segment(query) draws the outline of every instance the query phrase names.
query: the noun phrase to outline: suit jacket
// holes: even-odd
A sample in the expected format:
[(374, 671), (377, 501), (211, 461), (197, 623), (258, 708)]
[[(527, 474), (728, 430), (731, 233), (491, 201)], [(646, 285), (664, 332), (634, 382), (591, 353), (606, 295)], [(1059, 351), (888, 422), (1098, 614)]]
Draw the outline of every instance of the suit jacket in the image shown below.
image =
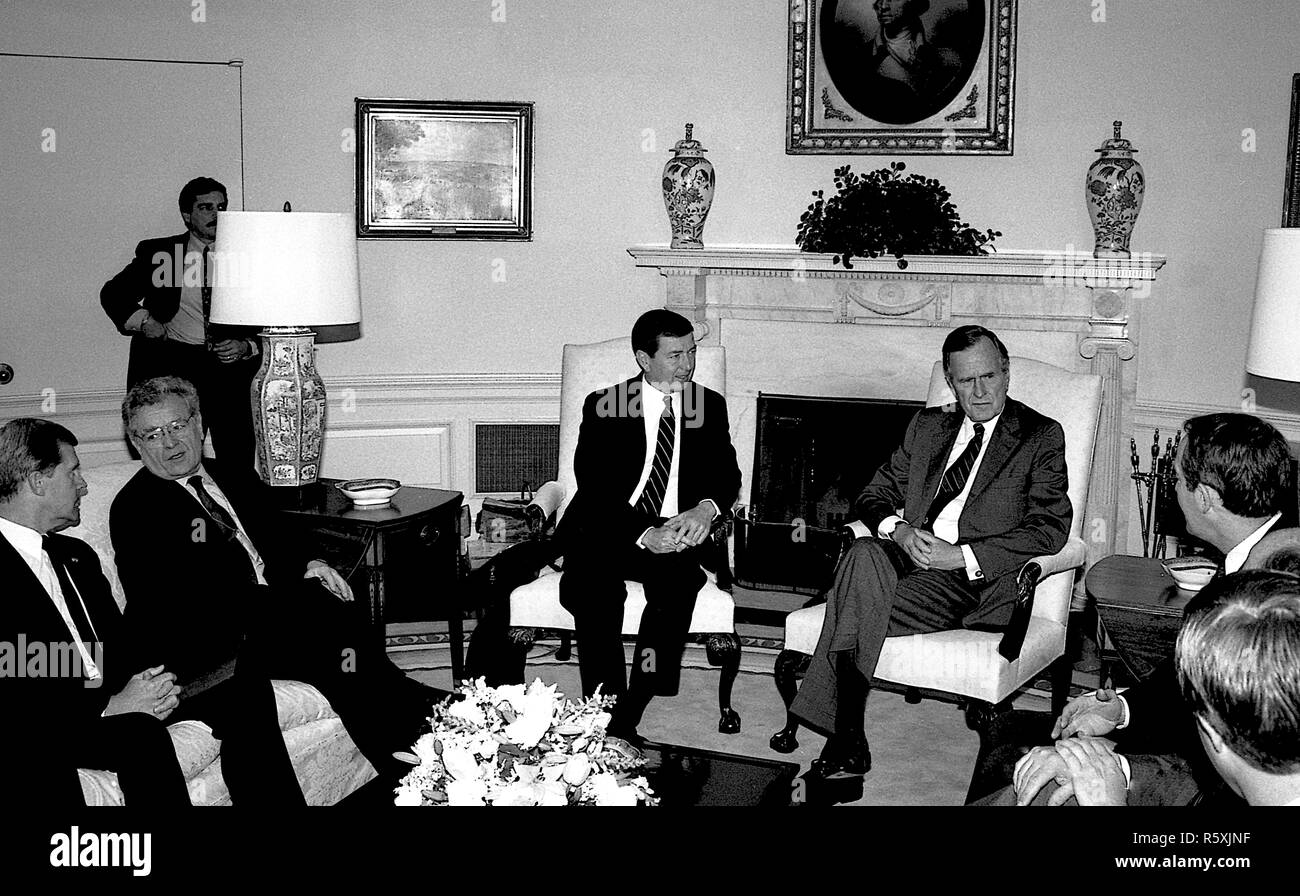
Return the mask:
[(212, 670), (234, 658), (246, 631), (264, 602), (275, 599), (271, 588), (301, 581), (309, 556), (294, 528), (272, 518), (267, 487), (250, 471), (205, 457), (204, 467), (230, 501), (242, 525), (266, 564), (265, 577), (270, 587), (258, 585), (244, 547), (223, 537), (184, 484), (160, 478), (142, 467), (113, 500), (109, 525), (119, 573), (127, 598), (125, 618), (141, 656), (150, 666), (162, 663), (183, 682)]
[[(640, 376), (592, 393), (585, 399), (574, 465), (577, 488), (561, 522), (557, 536), (571, 544), (575, 538), (587, 545), (603, 540), (632, 545), (646, 529), (658, 524), (657, 518), (637, 511), (628, 502), (636, 487), (645, 462), (647, 442), (641, 403), (642, 380)], [(725, 399), (717, 392), (692, 381), (683, 392), (675, 410), (680, 417), (678, 492), (679, 510), (688, 510), (707, 498), (715, 502), (721, 514), (727, 512), (735, 502), (740, 488), (740, 474), (731, 440)]]
[[(120, 332), (133, 337), (132, 348), (133, 368), (136, 355), (145, 350), (140, 344), (151, 342), (145, 336), (125, 329), (126, 321), (143, 306), (152, 317), (163, 323), (170, 321), (179, 309), (185, 267), (184, 262), (189, 236), (188, 232), (169, 237), (141, 241), (137, 246), (132, 260), (102, 287), (100, 295), (101, 305)], [(256, 328), (217, 325), (212, 328), (212, 335), (218, 341), (230, 338), (251, 338), (256, 336)]]
[[(51, 645), (65, 645), (75, 653), (71, 632), (35, 574), (5, 537), (0, 534), (0, 581), (4, 582), (4, 595), (0, 602), (0, 643), (11, 646), (25, 670), (34, 671), (17, 651), (19, 643), (27, 644), (27, 656), (33, 656), (32, 645), (40, 645), (46, 656), (45, 675), (36, 677), (18, 676), (16, 668), (0, 671), (0, 701), (14, 732), (39, 731), (42, 736), (76, 736), (77, 726), (98, 719), (109, 699), (123, 687), (131, 675), (146, 667), (134, 660), (124, 636), (121, 615), (93, 548), (78, 539), (60, 535), (51, 536), (72, 582), (83, 597), (88, 616), (100, 641), (100, 648), (91, 647), (91, 655), (100, 666), (103, 678), (98, 685), (89, 686), (80, 663), (80, 653), (75, 654), (81, 676), (58, 675), (51, 664)], [(50, 726), (62, 726), (67, 735)]]
[[(987, 582), (979, 607), (966, 623), (1001, 625), (1008, 621), (1015, 590), (1015, 575), (1024, 563), (1036, 556), (1054, 553), (1064, 547), (1072, 521), (1064, 447), (1064, 432), (1059, 423), (1008, 397), (975, 477), (958, 523), (958, 543), (970, 546)], [(858, 496), (853, 510), (875, 532), (884, 518), (897, 514), (914, 525), (921, 523), (936, 493), (964, 416), (960, 409), (927, 408), (918, 413), (908, 427), (902, 443)]]

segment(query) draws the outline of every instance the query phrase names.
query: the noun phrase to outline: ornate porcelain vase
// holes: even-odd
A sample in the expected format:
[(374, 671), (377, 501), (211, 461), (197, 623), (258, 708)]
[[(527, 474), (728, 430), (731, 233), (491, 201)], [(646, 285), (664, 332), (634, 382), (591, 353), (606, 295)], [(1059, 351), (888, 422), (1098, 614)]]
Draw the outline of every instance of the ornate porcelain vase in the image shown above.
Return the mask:
[(1128, 140), (1121, 138), (1121, 121), (1114, 121), (1114, 138), (1105, 141), (1097, 151), (1102, 155), (1089, 167), (1086, 177), (1086, 200), (1095, 236), (1094, 257), (1130, 257), (1129, 241), (1142, 204), (1145, 188), (1145, 179), (1142, 166), (1133, 156), (1137, 151)]
[(706, 151), (699, 142), (692, 139), (693, 124), (686, 123), (685, 139), (677, 142), (674, 148), (675, 156), (666, 163), (663, 175), (663, 190), (665, 203), (672, 230), (671, 248), (703, 249), (702, 230), (713, 199), (715, 183), (713, 165), (702, 155)]

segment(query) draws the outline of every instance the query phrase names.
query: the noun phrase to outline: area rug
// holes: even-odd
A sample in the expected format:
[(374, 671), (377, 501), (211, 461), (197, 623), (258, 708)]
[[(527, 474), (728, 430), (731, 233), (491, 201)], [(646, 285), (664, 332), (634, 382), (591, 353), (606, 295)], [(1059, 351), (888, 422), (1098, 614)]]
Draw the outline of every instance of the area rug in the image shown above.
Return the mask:
[[(874, 763), (864, 782), (862, 798), (846, 805), (887, 806), (962, 806), (978, 751), (978, 736), (966, 727), (962, 712), (953, 704), (932, 700), (909, 706), (899, 694), (873, 690), (867, 704), (866, 730)], [(754, 757), (793, 761), (806, 771), (823, 746), (824, 737), (801, 727), (798, 750), (788, 755), (776, 754), (767, 744), (772, 733), (784, 725), (785, 711), (771, 675), (777, 647), (750, 643), (743, 649), (741, 669), (733, 689), (732, 705), (742, 718), (741, 732), (731, 735), (718, 734), (717, 669), (708, 665), (703, 647), (687, 646), (679, 696), (658, 699), (652, 702), (638, 731), (649, 740)], [(451, 688), (450, 657), (444, 635), (411, 633), (395, 634), (390, 629), (389, 656), (413, 678), (440, 688)], [(542, 641), (533, 648), (525, 674), (556, 685), (567, 695), (579, 695), (580, 685), (575, 646), (573, 659), (563, 662), (554, 659), (558, 642)]]

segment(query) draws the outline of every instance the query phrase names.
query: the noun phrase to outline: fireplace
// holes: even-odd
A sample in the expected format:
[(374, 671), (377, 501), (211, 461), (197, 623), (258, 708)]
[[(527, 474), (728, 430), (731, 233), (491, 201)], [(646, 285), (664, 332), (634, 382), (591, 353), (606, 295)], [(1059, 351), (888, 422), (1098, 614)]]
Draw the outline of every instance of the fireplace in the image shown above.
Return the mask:
[(839, 528), (853, 519), (851, 508), (856, 497), (901, 440), (907, 424), (924, 403), (915, 401), (758, 393), (750, 509), (746, 523), (737, 527), (734, 564), (736, 580), (742, 587), (819, 594), (829, 585), (840, 544)]

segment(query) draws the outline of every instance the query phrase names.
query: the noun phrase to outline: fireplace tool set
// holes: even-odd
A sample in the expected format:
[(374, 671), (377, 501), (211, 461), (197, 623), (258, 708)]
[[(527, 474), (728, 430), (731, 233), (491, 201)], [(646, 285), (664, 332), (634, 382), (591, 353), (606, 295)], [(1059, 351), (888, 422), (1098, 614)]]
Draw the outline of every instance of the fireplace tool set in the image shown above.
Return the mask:
[(1181, 430), (1174, 438), (1166, 440), (1164, 453), (1160, 453), (1160, 431), (1156, 428), (1151, 447), (1151, 469), (1145, 473), (1140, 470), (1140, 460), (1136, 440), (1130, 437), (1131, 460), (1133, 471), (1131, 477), (1135, 484), (1138, 516), (1140, 521), (1144, 556), (1162, 559), (1166, 556), (1166, 528), (1163, 510), (1169, 501), (1176, 500), (1173, 491), (1176, 479), (1174, 460), (1181, 437)]

